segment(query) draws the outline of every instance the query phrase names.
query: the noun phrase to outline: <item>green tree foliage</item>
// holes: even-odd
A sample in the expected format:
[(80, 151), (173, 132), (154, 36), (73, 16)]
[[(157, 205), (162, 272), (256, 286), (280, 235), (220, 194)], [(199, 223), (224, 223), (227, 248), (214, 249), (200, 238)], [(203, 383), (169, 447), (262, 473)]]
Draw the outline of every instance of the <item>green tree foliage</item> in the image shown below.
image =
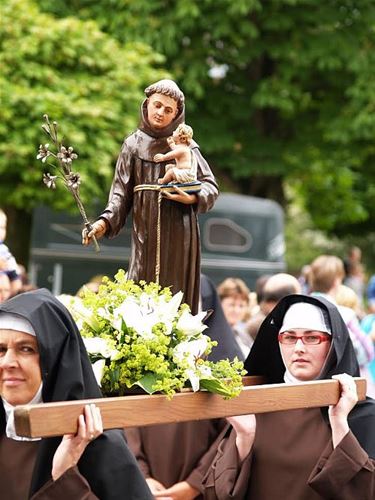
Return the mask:
[(166, 56), (167, 65), (188, 96), (187, 121), (194, 127), (197, 138), (223, 184), (247, 193), (284, 200), (283, 186), (286, 180), (300, 194), (315, 224), (322, 229), (339, 234), (351, 231), (363, 232), (369, 230), (375, 215), (375, 45), (375, 6), (372, 0), (178, 0), (41, 0), (42, 7), (61, 15), (76, 13), (83, 18), (95, 18), (101, 27), (122, 42), (142, 40)]
[[(55, 191), (48, 190), (42, 183), (43, 165), (35, 159), (39, 143), (49, 143), (41, 128), (43, 113), (59, 123), (66, 145), (72, 145), (79, 156), (75, 164), (82, 177), (82, 196), (86, 201), (98, 198), (105, 200), (112, 175), (114, 162), (124, 136), (135, 127), (143, 88), (158, 74), (152, 67), (162, 59), (144, 43), (132, 41), (122, 45), (108, 34), (102, 32), (95, 21), (85, 21), (69, 17), (58, 19), (49, 14), (41, 13), (36, 4), (30, 0), (3, 0), (1, 9), (0, 42), (2, 117), (0, 124), (0, 197), (2, 205), (28, 211), (38, 203), (44, 202), (63, 210), (73, 205), (73, 199), (62, 186)], [(46, 163), (45, 170), (50, 170)]]

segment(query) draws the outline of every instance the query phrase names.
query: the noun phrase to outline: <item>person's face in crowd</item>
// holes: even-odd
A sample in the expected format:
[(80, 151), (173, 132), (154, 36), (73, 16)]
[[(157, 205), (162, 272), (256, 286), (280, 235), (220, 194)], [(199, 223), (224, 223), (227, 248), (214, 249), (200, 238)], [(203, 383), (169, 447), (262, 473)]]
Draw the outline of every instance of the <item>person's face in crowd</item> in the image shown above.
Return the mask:
[(39, 389), (41, 382), (41, 373), (39, 361), (39, 352), (36, 337), (23, 332), (4, 329), (0, 331), (0, 394), (9, 404), (14, 405), (26, 404), (31, 401)]
[(1, 274), (0, 272), (0, 303), (4, 302), (5, 301), (10, 297), (11, 293), (11, 288), (9, 279), (7, 275), (5, 274)]
[(177, 106), (177, 102), (172, 98), (168, 96), (158, 93), (154, 93), (148, 98), (147, 107), (147, 117), (150, 124), (153, 128), (157, 129), (161, 129), (166, 127), (173, 121), (177, 114), (178, 109)]
[(280, 343), (280, 347), (282, 356), (285, 366), (293, 376), (299, 380), (304, 381), (313, 380), (320, 374), (330, 348), (331, 342), (331, 336), (322, 332), (308, 330), (301, 328), (297, 328), (283, 333), (292, 336), (322, 336), (328, 340), (315, 345), (310, 345), (304, 344), (302, 340), (298, 339), (296, 343), (291, 345)]
[(2, 242), (5, 240), (6, 236), (7, 219), (4, 214), (0, 214), (0, 242)]
[(244, 319), (248, 309), (248, 302), (244, 298), (239, 295), (224, 297), (221, 301), (222, 307), (226, 318), (230, 326), (233, 326)]

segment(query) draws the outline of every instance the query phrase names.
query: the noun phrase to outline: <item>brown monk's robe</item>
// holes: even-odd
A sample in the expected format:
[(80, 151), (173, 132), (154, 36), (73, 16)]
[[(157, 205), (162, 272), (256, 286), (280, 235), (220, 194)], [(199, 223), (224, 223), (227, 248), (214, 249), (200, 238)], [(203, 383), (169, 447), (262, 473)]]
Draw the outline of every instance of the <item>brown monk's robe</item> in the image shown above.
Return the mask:
[(126, 435), (129, 447), (133, 451), (142, 472), (146, 478), (153, 478), (159, 481), (167, 488), (181, 481), (186, 481), (197, 490), (203, 491), (202, 480), (206, 472), (207, 462), (201, 463), (201, 459), (226, 425), (226, 421), (221, 419), (189, 422), (126, 429)]
[(337, 447), (333, 450), (330, 430), (323, 418), (320, 408), (277, 412), (257, 415), (256, 437), (252, 451), (245, 459), (241, 467), (239, 463), (234, 430), (222, 440), (215, 455), (214, 450), (212, 456), (213, 460), (204, 479), (205, 491), (205, 500), (320, 500), (324, 499), (337, 500), (375, 500), (375, 461), (369, 458), (352, 433), (348, 433)]
[[(106, 220), (108, 227), (106, 234), (110, 239), (119, 233), (131, 211), (133, 220), (131, 256), (127, 276), (137, 282), (143, 280), (150, 282), (156, 280), (155, 271), (158, 233), (157, 228), (158, 200), (158, 192), (149, 190), (133, 192), (134, 187), (146, 184), (157, 185), (158, 179), (164, 175), (166, 162), (156, 163), (152, 159), (156, 153), (165, 153), (170, 150), (167, 139), (179, 124), (184, 122), (184, 111), (183, 109), (167, 128), (156, 131), (150, 126), (147, 119), (147, 111), (143, 102), (139, 128), (124, 141), (117, 163), (107, 206), (99, 218)], [(198, 144), (192, 141), (190, 147), (197, 161), (197, 178), (202, 183), (201, 190), (197, 195), (197, 204), (189, 205), (163, 198), (161, 204), (160, 231), (160, 269), (159, 284), (164, 287), (171, 286), (172, 293), (184, 292), (183, 301), (189, 304), (194, 315), (198, 312), (200, 292), (200, 238), (197, 214), (206, 212), (211, 209), (218, 195), (218, 187), (210, 168), (200, 152)]]
[[(1, 491), (0, 496), (1, 500), (28, 500), (32, 474), (39, 445), (39, 441), (18, 441), (8, 438), (4, 435), (0, 435), (0, 485)], [(77, 467), (72, 467), (65, 472), (57, 481), (48, 481), (36, 494), (32, 496), (32, 500), (98, 500), (96, 496), (92, 492), (89, 485), (86, 480), (79, 472)]]

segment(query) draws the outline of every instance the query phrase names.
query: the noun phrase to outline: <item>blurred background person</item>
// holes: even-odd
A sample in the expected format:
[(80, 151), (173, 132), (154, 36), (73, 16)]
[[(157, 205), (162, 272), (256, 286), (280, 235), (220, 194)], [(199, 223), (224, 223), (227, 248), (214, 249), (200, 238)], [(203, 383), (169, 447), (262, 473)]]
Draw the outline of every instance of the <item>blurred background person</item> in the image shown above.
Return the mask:
[(298, 278), (299, 283), (300, 281), (301, 289), (301, 293), (304, 294), (309, 294), (310, 292), (310, 287), (308, 278), (310, 271), (310, 266), (307, 264), (301, 268), (300, 274)]
[[(354, 290), (345, 285), (340, 285), (337, 290), (336, 295), (336, 301), (337, 305), (346, 307), (348, 310), (354, 312), (351, 320), (348, 315), (348, 323), (351, 329), (356, 332), (356, 337), (364, 348), (359, 350), (358, 361), (360, 367), (361, 375), (365, 377), (367, 381), (367, 394), (372, 397), (375, 397), (375, 382), (370, 367), (371, 361), (373, 361), (375, 356), (373, 340), (369, 337), (365, 337), (367, 332), (363, 329), (359, 321), (362, 310), (360, 306), (359, 299)], [(361, 360), (360, 356), (362, 352), (365, 354)]]
[[(360, 324), (362, 330), (368, 337), (370, 341), (372, 341), (375, 350), (375, 274), (370, 279), (368, 285), (367, 292), (367, 296), (368, 314), (363, 317)], [(373, 384), (375, 385), (375, 358), (369, 365), (369, 371), (371, 375)]]
[(345, 276), (343, 282), (346, 286), (352, 288), (357, 295), (360, 303), (360, 306), (363, 307), (365, 290), (366, 286), (366, 280), (364, 267), (362, 261), (362, 253), (361, 249), (357, 246), (353, 246), (349, 249), (347, 257), (344, 260), (344, 264)]
[(0, 271), (0, 303), (1, 303), (7, 300), (11, 295), (11, 288), (10, 281), (6, 272)]
[(253, 340), (247, 331), (246, 322), (249, 318), (250, 290), (242, 279), (231, 277), (233, 278), (228, 278), (218, 285), (217, 290), (226, 319), (232, 330), (234, 337), (240, 348), (245, 358), (246, 358), (253, 344)]
[(22, 284), (20, 289), (17, 293), (21, 293), (38, 289), (38, 287), (31, 283), (26, 269), (22, 264), (18, 264), (18, 268), (21, 281)]
[(236, 357), (243, 361), (245, 357), (234, 337), (232, 330), (225, 316), (215, 284), (205, 275), (201, 273), (201, 311), (207, 311), (207, 318), (203, 321), (208, 327), (205, 333), (213, 340), (218, 342), (218, 346), (214, 347), (209, 356), (210, 361), (217, 361), (228, 358), (232, 360)]
[(375, 274), (370, 277), (367, 288), (367, 304), (368, 312), (370, 313), (374, 313), (375, 315)]
[[(342, 260), (336, 256), (330, 255), (320, 255), (311, 263), (310, 270), (310, 277), (311, 295), (316, 296), (322, 296), (331, 302), (336, 305), (349, 331), (350, 337), (355, 351), (362, 375), (368, 378), (368, 365), (374, 358), (374, 347), (372, 342), (364, 333), (361, 329), (358, 319), (354, 310), (349, 307), (337, 304), (337, 296), (340, 297), (339, 292), (341, 286), (345, 275), (344, 264)], [(368, 389), (371, 390), (371, 379), (369, 379)]]
[(250, 336), (255, 340), (257, 334), (261, 324), (265, 318), (272, 310), (281, 299), (288, 295), (301, 293), (301, 286), (297, 278), (292, 275), (285, 273), (278, 273), (269, 277), (265, 282), (262, 291), (262, 297), (260, 303), (260, 309), (258, 313), (247, 322), (247, 330)]
[(95, 293), (97, 293), (105, 275), (101, 274), (97, 274), (99, 275), (94, 275), (89, 281), (80, 287), (76, 294), (76, 296), (82, 298), (84, 293), (85, 289), (87, 289)]
[(7, 274), (10, 284), (10, 295), (12, 296), (19, 292), (22, 286), (22, 282), (20, 276), (17, 263), (4, 241), (6, 239), (7, 227), (7, 218), (5, 212), (0, 208), (0, 270)]

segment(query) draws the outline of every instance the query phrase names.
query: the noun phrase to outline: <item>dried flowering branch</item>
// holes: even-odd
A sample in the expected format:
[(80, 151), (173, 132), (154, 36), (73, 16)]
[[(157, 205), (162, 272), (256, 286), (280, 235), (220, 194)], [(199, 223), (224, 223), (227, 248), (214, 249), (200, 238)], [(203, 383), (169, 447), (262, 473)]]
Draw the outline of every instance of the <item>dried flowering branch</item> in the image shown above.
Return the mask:
[[(42, 163), (46, 163), (47, 159), (51, 157), (57, 160), (57, 165), (51, 163), (47, 163), (58, 171), (57, 175), (52, 175), (46, 172), (43, 176), (43, 183), (49, 188), (56, 189), (56, 179), (61, 179), (67, 188), (72, 194), (76, 202), (84, 222), (85, 228), (89, 232), (93, 229), (88, 219), (79, 194), (79, 189), (81, 182), (80, 174), (72, 171), (72, 164), (74, 160), (78, 158), (77, 154), (73, 152), (73, 147), (66, 148), (58, 138), (58, 125), (56, 121), (50, 122), (47, 113), (43, 117), (45, 121), (42, 128), (52, 141), (57, 153), (50, 150), (50, 144), (41, 144), (36, 158), (42, 160)], [(96, 251), (101, 251), (94, 235), (93, 239)]]

